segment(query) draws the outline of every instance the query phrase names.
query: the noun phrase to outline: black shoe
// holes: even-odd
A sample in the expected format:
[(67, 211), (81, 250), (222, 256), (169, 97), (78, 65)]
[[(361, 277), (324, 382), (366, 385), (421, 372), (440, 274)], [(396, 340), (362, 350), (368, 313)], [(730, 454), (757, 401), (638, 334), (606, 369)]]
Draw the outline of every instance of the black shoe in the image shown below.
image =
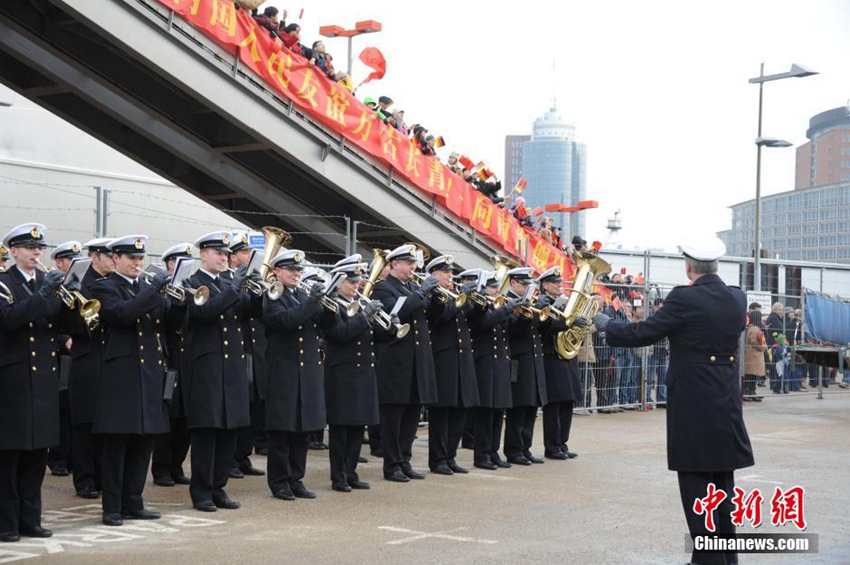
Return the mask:
[(207, 500), (196, 503), (193, 505), (195, 509), (204, 512), (216, 512), (217, 508), (215, 504), (212, 500)]
[(491, 459), (492, 463), (496, 465), (497, 467), (502, 468), (509, 468), (512, 466), (510, 462), (504, 460), (497, 456), (493, 456)]
[(240, 470), (244, 475), (249, 476), (263, 476), (266, 474), (264, 470), (257, 468), (250, 464), (240, 466)]
[(158, 486), (167, 487), (171, 487), (175, 486), (176, 482), (174, 479), (168, 476), (163, 477), (159, 477), (154, 479), (154, 484)]
[(474, 465), (477, 468), (479, 468), (487, 470), (494, 470), (498, 469), (498, 466), (490, 461), (484, 461), (480, 462), (475, 462)]
[(568, 459), (568, 457), (565, 453), (558, 451), (559, 452), (549, 453), (545, 453), (545, 458), (559, 460), (564, 460)]
[(384, 478), (389, 481), (396, 482), (404, 483), (409, 482), (410, 479), (402, 471), (398, 470), (389, 474), (385, 474)]
[(348, 480), (348, 484), (352, 489), (361, 490), (367, 490), (371, 488), (370, 483), (358, 479), (356, 480)]
[(349, 484), (340, 482), (332, 482), (332, 490), (339, 492), (349, 493), (353, 490)]
[(20, 541), (20, 534), (17, 532), (8, 531), (6, 532), (0, 532), (0, 542), (11, 543)]
[(328, 446), (322, 442), (310, 442), (308, 445), (308, 449), (313, 450), (327, 450)]
[(524, 457), (533, 464), (544, 464), (545, 462), (543, 458), (539, 458), (534, 456), (529, 452), (524, 454)]
[(369, 462), (368, 459), (362, 456), (359, 456), (358, 459), (358, 463), (367, 463)]
[(229, 477), (232, 478), (237, 479), (241, 479), (245, 476), (239, 468), (235, 467), (229, 471)]
[(52, 475), (60, 477), (68, 476), (70, 473), (66, 466), (56, 466), (51, 469)]
[(296, 482), (295, 484), (291, 485), (291, 490), (295, 497), (299, 498), (308, 499), (312, 499), (316, 498), (316, 494), (308, 489), (300, 482)]
[(295, 496), (290, 487), (287, 485), (273, 492), (273, 497), (279, 499), (289, 501), (295, 501)]
[(461, 474), (467, 474), (469, 473), (468, 469), (457, 464), (455, 460), (453, 458), (447, 462), (447, 466), (454, 472), (452, 473)]
[(172, 478), (175, 484), (182, 485), (189, 485), (192, 483), (191, 482), (190, 478), (184, 475), (173, 476)]
[(216, 508), (227, 509), (231, 510), (240, 508), (240, 503), (232, 500), (227, 497), (218, 499), (214, 499), (213, 502)]
[(569, 459), (573, 459), (578, 457), (578, 454), (569, 450), (565, 445), (562, 449), (562, 451)]
[(123, 519), (147, 520), (160, 519), (162, 515), (158, 512), (145, 509), (140, 510), (127, 512), (122, 512), (121, 515)]
[(438, 465), (431, 467), (430, 469), (432, 473), (444, 475), (453, 475), (453, 472), (444, 461)]
[(121, 515), (118, 513), (108, 513), (104, 512), (102, 518), (102, 524), (109, 526), (119, 526), (123, 525), (123, 521)]
[(517, 456), (515, 457), (511, 457), (507, 459), (509, 463), (525, 466), (530, 466), (532, 462), (525, 457), (521, 456)]
[(412, 469), (408, 470), (404, 470), (402, 471), (409, 479), (420, 480), (425, 479), (425, 475), (424, 474), (419, 472)]
[(92, 486), (82, 487), (76, 494), (79, 497), (87, 499), (96, 499), (100, 497), (100, 493)]
[(31, 527), (20, 527), (20, 535), (27, 537), (36, 538), (48, 538), (53, 536), (53, 532), (40, 526), (35, 526)]

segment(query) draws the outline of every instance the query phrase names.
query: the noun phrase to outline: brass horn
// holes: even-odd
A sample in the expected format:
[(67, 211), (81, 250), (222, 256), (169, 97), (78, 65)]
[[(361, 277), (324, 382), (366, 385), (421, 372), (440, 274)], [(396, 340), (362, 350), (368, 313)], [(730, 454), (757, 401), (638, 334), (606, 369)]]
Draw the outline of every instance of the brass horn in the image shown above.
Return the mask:
[(387, 263), (388, 250), (381, 249), (373, 249), (373, 258), (369, 275), (361, 291), (364, 298), (368, 299), (371, 295), (374, 286), (378, 281), (383, 270)]
[[(90, 331), (96, 329), (99, 324), (99, 311), (101, 306), (99, 301), (95, 299), (88, 299), (78, 291), (74, 290), (70, 290), (64, 286), (65, 280), (57, 288), (55, 293), (65, 304), (68, 308), (72, 310), (79, 306), (78, 314), (83, 318), (85, 325)], [(54, 269), (44, 266), (40, 261), (36, 261), (36, 267), (46, 274)]]

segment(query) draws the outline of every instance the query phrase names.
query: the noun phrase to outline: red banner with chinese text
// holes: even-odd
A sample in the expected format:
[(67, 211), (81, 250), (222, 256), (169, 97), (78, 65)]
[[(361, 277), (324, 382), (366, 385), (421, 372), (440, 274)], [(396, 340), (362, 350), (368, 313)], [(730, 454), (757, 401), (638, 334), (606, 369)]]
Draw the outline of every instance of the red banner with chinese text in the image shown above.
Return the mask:
[(375, 114), (340, 85), (330, 80), (318, 69), (274, 39), (243, 10), (236, 9), (232, 0), (159, 0), (222, 46), (232, 48), (243, 63), (312, 118), (338, 133), (380, 162), (390, 167), (420, 189), (434, 196), (452, 212), (465, 220), (477, 231), (496, 243), (510, 256), (525, 255), (528, 265), (541, 272), (558, 264), (567, 277), (572, 275), (573, 267), (564, 254), (531, 230), (523, 229), (510, 212), (498, 207), (445, 166), (435, 157), (422, 155), (414, 143), (394, 128), (383, 123)]

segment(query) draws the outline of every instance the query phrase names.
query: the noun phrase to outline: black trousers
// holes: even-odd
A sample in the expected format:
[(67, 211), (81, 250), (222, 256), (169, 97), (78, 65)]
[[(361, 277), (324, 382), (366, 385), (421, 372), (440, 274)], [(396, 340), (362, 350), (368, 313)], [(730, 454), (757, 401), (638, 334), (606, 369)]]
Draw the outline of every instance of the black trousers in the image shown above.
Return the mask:
[[(694, 501), (698, 498), (706, 498), (708, 485), (713, 482), (717, 489), (725, 491), (728, 495), (714, 512), (715, 533), (735, 535), (735, 527), (732, 523), (731, 514), (734, 508), (731, 500), (734, 495), (734, 471), (725, 472), (678, 472), (679, 489), (683, 508), (691, 537), (698, 535), (712, 535), (705, 526), (705, 514), (696, 514), (693, 510)], [(737, 552), (703, 552), (693, 551), (691, 562), (698, 565), (725, 565), (738, 563)]]
[(579, 406), (585, 408), (590, 408), (591, 406), (592, 389), (594, 385), (594, 379), (593, 364), (588, 362), (583, 362), (579, 365), (582, 396), (579, 400)]
[(370, 425), (367, 427), (368, 433), (368, 440), (371, 451), (382, 450), (383, 446), (381, 435), (381, 427), (380, 423), (375, 425)]
[(45, 467), (47, 460), (47, 449), (29, 450), (0, 450), (0, 532), (17, 532), (22, 528), (32, 528), (41, 525), (41, 489), (45, 473)]
[(263, 413), (265, 409), (263, 401), (259, 400), (255, 400), (250, 403), (250, 425), (237, 429), (237, 440), (234, 458), (234, 467), (247, 467), (251, 466), (250, 456), (254, 450), (262, 421)]
[(187, 426), (187, 419), (184, 417), (170, 418), (170, 432), (156, 436), (151, 471), (154, 479), (169, 477), (175, 478), (184, 476), (183, 464), (187, 456), (191, 441), (191, 436)]
[(533, 435), (537, 412), (537, 406), (529, 407), (517, 407), (511, 408), (506, 410), (504, 441), (504, 453), (507, 459), (523, 456), (531, 455), (531, 448), (533, 440)]
[(462, 407), (430, 407), (429, 412), (429, 465), (432, 469), (443, 462), (447, 462), (456, 458), (458, 448), (464, 429), (466, 417), (466, 409)]
[(614, 375), (609, 374), (610, 362), (609, 358), (595, 362), (592, 366), (596, 388), (597, 395), (596, 404), (597, 407), (607, 407), (612, 405), (612, 393), (615, 386), (615, 382)]
[(285, 486), (290, 486), (301, 481), (305, 477), (308, 446), (308, 432), (299, 432), (268, 430), (269, 448), (267, 462), (267, 478), (269, 487), (273, 493)]
[(571, 428), (574, 401), (569, 401), (551, 402), (543, 407), (543, 421), (544, 443), (545, 453), (550, 455), (561, 451), (566, 452)]
[(359, 480), (356, 470), (362, 446), (362, 441), (365, 425), (337, 425), (331, 424), (329, 428), (329, 456), (331, 481), (335, 483), (345, 483)]
[(418, 425), (421, 407), (417, 404), (380, 404), (381, 432), (384, 454), (383, 469), (385, 477), (396, 471), (408, 471), (412, 469), (410, 462), (412, 455), (412, 447)]
[(100, 434), (102, 450), (102, 507), (104, 513), (122, 513), (138, 511), (144, 508), (142, 496), (148, 467), (150, 462), (155, 436), (123, 434)]
[(92, 423), (85, 423), (72, 426), (72, 443), (74, 447), (72, 454), (73, 483), (77, 492), (85, 488), (92, 488), (96, 490), (101, 490), (102, 451), (99, 436), (92, 434)]
[(72, 429), (70, 415), (70, 408), (69, 391), (66, 389), (59, 391), (59, 413), (60, 435), (60, 444), (49, 448), (48, 454), (47, 465), (51, 470), (57, 467), (72, 468)]
[(474, 444), (474, 461), (479, 463), (493, 460), (498, 457), (498, 451), (501, 434), (503, 416), (501, 410), (492, 408), (482, 407), (477, 407), (472, 409), (474, 414), (473, 418)]
[(191, 465), (190, 494), (193, 504), (197, 504), (201, 502), (221, 500), (227, 497), (224, 489), (228, 481), (229, 473), (232, 468), (236, 445), (237, 431), (233, 430), (213, 428), (198, 428), (190, 430), (191, 438)]

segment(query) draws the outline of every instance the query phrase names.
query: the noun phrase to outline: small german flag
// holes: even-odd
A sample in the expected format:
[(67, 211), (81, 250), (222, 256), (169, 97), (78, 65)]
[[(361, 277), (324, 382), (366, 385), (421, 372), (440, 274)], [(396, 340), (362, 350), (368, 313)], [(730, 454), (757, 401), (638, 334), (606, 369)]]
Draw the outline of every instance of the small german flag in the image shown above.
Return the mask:
[(514, 191), (521, 194), (526, 189), (527, 185), (527, 180), (523, 177), (521, 177), (514, 187)]
[(461, 156), (458, 161), (459, 161), (462, 166), (467, 170), (471, 171), (474, 167), (474, 165), (471, 159), (466, 156)]
[(478, 172), (478, 174), (482, 181), (486, 181), (494, 176), (492, 172), (489, 169), (485, 168), (481, 168)]
[(441, 136), (439, 136), (435, 138), (434, 142), (436, 147), (439, 148), (446, 146), (444, 138)]

